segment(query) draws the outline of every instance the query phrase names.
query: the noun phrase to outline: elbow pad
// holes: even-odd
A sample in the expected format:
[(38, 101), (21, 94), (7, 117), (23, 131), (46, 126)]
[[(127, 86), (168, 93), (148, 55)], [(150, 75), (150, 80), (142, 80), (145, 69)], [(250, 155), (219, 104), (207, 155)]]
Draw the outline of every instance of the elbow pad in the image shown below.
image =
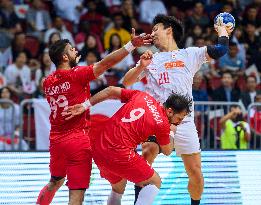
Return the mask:
[(207, 46), (207, 52), (210, 57), (214, 59), (217, 59), (221, 57), (227, 53), (229, 45), (229, 38), (225, 36), (220, 36), (222, 37), (218, 37), (218, 44), (214, 45)]

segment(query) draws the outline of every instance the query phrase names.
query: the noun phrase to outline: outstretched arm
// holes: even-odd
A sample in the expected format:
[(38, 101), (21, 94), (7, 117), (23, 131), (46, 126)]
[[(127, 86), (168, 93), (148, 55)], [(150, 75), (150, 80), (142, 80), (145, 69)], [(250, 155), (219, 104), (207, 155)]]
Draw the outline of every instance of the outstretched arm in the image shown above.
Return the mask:
[(108, 55), (103, 59), (100, 61), (94, 64), (94, 74), (96, 78), (114, 65), (121, 61), (123, 59), (131, 52), (137, 47), (139, 47), (143, 45), (147, 45), (151, 43), (152, 40), (150, 35), (148, 34), (142, 34), (138, 36), (135, 35), (135, 29), (132, 29), (131, 40), (131, 41), (121, 48), (113, 52)]
[(66, 121), (74, 117), (75, 116), (80, 115), (90, 108), (92, 106), (98, 103), (108, 99), (120, 99), (121, 97), (121, 92), (122, 88), (118, 87), (111, 86), (99, 92), (92, 97), (88, 100), (83, 103), (68, 107), (68, 109), (62, 112), (62, 116), (64, 116)]
[(218, 43), (215, 45), (211, 45), (207, 46), (206, 56), (208, 61), (210, 61), (212, 57), (212, 59), (217, 59), (221, 57), (227, 53), (229, 44), (229, 33), (231, 32), (227, 31), (227, 30), (225, 26), (216, 26), (215, 29), (217, 31), (218, 35)]

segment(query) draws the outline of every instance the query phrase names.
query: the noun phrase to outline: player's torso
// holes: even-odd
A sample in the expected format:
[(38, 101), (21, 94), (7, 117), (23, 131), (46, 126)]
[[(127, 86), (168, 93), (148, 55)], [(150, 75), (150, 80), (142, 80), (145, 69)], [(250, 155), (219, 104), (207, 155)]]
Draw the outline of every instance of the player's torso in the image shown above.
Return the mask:
[(144, 93), (140, 93), (133, 97), (131, 101), (125, 104), (111, 119), (107, 124), (105, 132), (108, 134), (109, 141), (114, 147), (114, 145), (131, 148), (135, 149), (137, 145), (147, 140), (148, 136), (156, 134), (157, 129), (161, 126), (168, 124), (167, 119), (164, 113), (163, 109), (160, 104), (155, 101), (150, 95)]
[(192, 62), (189, 62), (189, 56), (185, 49), (182, 49), (170, 52), (166, 52), (154, 53), (152, 62), (147, 68), (147, 78), (148, 82), (146, 86), (146, 91), (151, 94), (154, 98), (162, 103), (164, 103), (172, 92), (178, 93), (192, 97), (192, 92), (193, 74), (190, 67)]
[(85, 88), (75, 80), (72, 76), (72, 71), (70, 70), (64, 71), (64, 70), (60, 72), (56, 72), (48, 76), (44, 83), (44, 91), (51, 109), (50, 119), (51, 125), (51, 131), (57, 132), (61, 131), (62, 132), (67, 130), (71, 130), (72, 128), (84, 126), (85, 122), (85, 115), (76, 116), (76, 117), (69, 120), (67, 122), (61, 114), (61, 113), (70, 106), (84, 102), (86, 98), (89, 98), (89, 88), (87, 85)]

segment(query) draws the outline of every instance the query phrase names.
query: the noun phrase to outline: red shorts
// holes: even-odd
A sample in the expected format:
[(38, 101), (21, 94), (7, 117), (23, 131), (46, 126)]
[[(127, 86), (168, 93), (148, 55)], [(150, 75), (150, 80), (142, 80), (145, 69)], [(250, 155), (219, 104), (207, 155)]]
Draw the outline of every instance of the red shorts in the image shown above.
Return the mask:
[[(154, 170), (143, 157), (136, 153), (134, 150), (126, 149), (125, 150), (121, 149), (120, 151), (114, 150), (111, 153), (108, 149), (104, 150), (96, 147), (93, 153), (93, 157), (96, 164), (100, 170), (100, 175), (107, 180), (112, 184), (115, 184), (123, 179), (126, 179), (134, 183), (138, 183), (147, 180), (153, 176)], [(128, 153), (128, 157), (126, 157), (126, 153)]]
[(92, 165), (92, 157), (90, 144), (90, 140), (87, 134), (85, 134), (84, 130), (78, 130), (80, 131), (75, 131), (69, 134), (67, 134), (68, 140), (62, 142), (56, 143), (50, 143), (50, 163), (49, 167), (50, 167), (51, 176), (56, 177), (67, 177), (67, 185), (69, 189), (85, 189), (89, 187)]

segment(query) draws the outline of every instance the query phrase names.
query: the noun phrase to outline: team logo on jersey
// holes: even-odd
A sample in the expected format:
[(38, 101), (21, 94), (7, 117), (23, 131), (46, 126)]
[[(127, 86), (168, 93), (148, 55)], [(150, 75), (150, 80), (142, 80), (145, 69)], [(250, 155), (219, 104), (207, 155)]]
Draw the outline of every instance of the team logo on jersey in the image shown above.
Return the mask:
[(184, 62), (180, 60), (179, 60), (172, 62), (168, 62), (164, 64), (164, 67), (167, 69), (182, 68), (185, 66)]

